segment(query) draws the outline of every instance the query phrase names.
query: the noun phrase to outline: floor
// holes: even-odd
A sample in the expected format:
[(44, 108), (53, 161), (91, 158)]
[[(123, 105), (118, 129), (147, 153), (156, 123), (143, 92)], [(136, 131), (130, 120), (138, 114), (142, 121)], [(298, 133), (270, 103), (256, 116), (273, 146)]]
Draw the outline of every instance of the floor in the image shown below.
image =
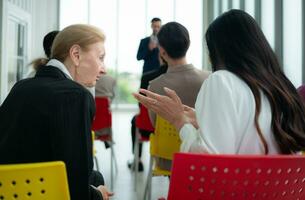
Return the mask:
[[(131, 150), (131, 146), (130, 123), (132, 117), (137, 111), (113, 111), (113, 132), (115, 144), (114, 148), (118, 163), (118, 172), (115, 176), (114, 181), (114, 186), (113, 190), (115, 194), (111, 199), (114, 200), (144, 200), (143, 197), (148, 171), (149, 155), (149, 143), (143, 145), (143, 151), (142, 160), (144, 164), (144, 172), (139, 173), (138, 179), (138, 183), (137, 192), (135, 192), (134, 181), (134, 173), (127, 166), (127, 161), (133, 158)], [(104, 176), (106, 181), (106, 185), (110, 188), (110, 150), (106, 149), (105, 148), (103, 143), (97, 141), (94, 145), (97, 151), (97, 156), (99, 164), (100, 170)], [(155, 200), (161, 197), (166, 197), (168, 191), (169, 179), (166, 177), (154, 177), (152, 180), (152, 200)]]

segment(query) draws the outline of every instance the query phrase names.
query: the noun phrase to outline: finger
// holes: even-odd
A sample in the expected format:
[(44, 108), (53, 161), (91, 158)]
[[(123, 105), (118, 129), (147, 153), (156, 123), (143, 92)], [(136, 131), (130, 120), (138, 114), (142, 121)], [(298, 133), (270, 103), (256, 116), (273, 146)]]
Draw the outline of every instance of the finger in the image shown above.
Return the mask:
[(152, 98), (153, 99), (157, 99), (159, 102), (162, 98), (163, 97), (165, 96), (161, 95), (158, 94), (145, 89), (140, 89), (140, 92), (144, 94), (148, 97)]
[(108, 192), (108, 194), (107, 192), (108, 196), (113, 196), (114, 194), (114, 192)]
[(193, 110), (195, 109), (186, 105), (183, 105), (184, 110), (187, 111)]
[(133, 96), (142, 104), (147, 108), (153, 110), (154, 110), (159, 106), (156, 104), (157, 102), (156, 100), (149, 97), (145, 96), (142, 95), (137, 93), (133, 93)]
[(146, 96), (140, 95), (142, 94), (133, 93), (133, 95), (136, 99), (138, 101), (146, 107), (149, 108), (149, 104), (150, 105), (145, 97)]
[(164, 87), (164, 90), (168, 96), (176, 102), (180, 104), (182, 104), (181, 100), (178, 96), (175, 91), (170, 89), (166, 87)]

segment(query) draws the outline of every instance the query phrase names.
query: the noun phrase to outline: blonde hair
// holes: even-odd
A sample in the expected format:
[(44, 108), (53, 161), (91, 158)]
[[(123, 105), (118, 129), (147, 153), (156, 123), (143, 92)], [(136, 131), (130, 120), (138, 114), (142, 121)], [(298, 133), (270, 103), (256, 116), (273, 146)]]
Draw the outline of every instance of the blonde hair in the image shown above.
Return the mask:
[(88, 46), (95, 43), (99, 42), (103, 42), (105, 41), (105, 37), (104, 33), (100, 29), (96, 27), (91, 25), (80, 24), (76, 24), (67, 27), (60, 31), (56, 37), (53, 43), (51, 51), (51, 58), (53, 58), (59, 60), (59, 61), (64, 62), (67, 57), (68, 57), (69, 53), (71, 47), (76, 44), (80, 46), (82, 49), (86, 51)]

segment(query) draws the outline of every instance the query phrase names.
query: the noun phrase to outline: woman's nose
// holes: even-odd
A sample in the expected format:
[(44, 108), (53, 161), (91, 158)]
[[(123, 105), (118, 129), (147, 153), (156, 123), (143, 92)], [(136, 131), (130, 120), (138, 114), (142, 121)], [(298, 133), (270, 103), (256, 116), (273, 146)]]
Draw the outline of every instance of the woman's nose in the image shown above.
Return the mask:
[(106, 74), (106, 68), (105, 67), (101, 67), (99, 73), (99, 74), (103, 75), (101, 74)]

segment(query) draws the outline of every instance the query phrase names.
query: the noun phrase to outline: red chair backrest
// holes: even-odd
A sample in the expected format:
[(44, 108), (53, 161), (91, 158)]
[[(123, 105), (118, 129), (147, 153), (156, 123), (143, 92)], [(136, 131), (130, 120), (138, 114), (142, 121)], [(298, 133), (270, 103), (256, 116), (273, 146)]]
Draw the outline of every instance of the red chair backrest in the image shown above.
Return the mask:
[(136, 117), (136, 127), (143, 130), (154, 132), (154, 127), (153, 127), (149, 118), (148, 111), (146, 107), (141, 104), (140, 105), (140, 110), (139, 114)]
[(184, 199), (193, 200), (205, 200), (232, 199), (236, 200), (241, 199), (275, 199), (279, 200), (286, 199), (305, 199), (305, 156), (247, 156), (225, 155), (214, 155), (194, 154), (176, 153), (174, 159), (168, 197), (168, 200), (180, 200)]
[(99, 130), (103, 128), (107, 128), (112, 126), (112, 114), (110, 110), (110, 100), (106, 97), (96, 97), (95, 100), (96, 108), (96, 112), (94, 120), (92, 126), (92, 130), (97, 131), (95, 130)]

